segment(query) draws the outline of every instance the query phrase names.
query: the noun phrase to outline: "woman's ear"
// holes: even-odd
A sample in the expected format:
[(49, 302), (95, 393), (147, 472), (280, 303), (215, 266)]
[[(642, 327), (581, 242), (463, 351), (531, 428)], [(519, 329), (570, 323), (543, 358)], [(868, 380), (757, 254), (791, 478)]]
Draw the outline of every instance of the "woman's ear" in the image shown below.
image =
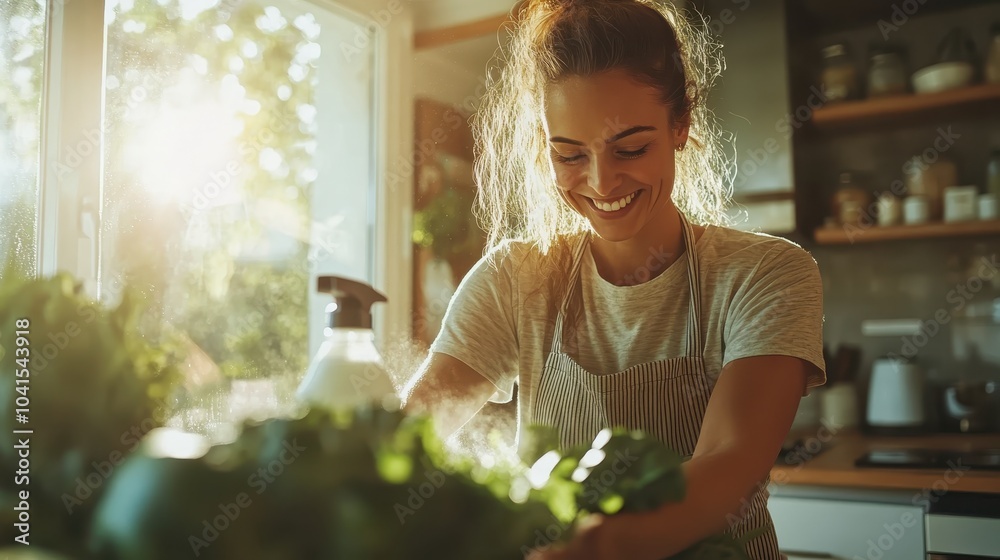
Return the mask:
[(673, 128), (673, 137), (675, 150), (683, 150), (687, 143), (690, 127), (690, 116), (686, 114), (683, 118), (675, 120)]

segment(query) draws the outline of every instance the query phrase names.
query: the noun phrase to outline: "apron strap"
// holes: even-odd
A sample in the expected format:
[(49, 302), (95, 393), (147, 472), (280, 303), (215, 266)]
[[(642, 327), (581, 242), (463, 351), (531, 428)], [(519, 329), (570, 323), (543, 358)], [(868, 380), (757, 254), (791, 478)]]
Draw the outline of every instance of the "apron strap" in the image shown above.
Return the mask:
[(689, 316), (687, 328), (687, 343), (686, 356), (704, 356), (704, 347), (702, 339), (701, 320), (700, 266), (696, 256), (695, 247), (696, 243), (693, 228), (682, 213), (678, 212), (682, 225), (686, 252), (687, 268), (691, 298), (689, 305)]
[(560, 353), (563, 330), (563, 319), (568, 310), (569, 303), (572, 299), (572, 295), (578, 285), (579, 272), (582, 266), (583, 259), (582, 256), (588, 245), (589, 234), (583, 234), (580, 239), (578, 245), (574, 248), (571, 269), (568, 278), (568, 288), (564, 298), (560, 305), (558, 310), (554, 327), (554, 334), (550, 352), (555, 353)]

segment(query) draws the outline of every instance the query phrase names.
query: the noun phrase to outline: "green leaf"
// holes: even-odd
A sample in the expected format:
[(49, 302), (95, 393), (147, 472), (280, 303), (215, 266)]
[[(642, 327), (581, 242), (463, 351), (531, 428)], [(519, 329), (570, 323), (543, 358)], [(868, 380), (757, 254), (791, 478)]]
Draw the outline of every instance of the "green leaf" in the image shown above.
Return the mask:
[(387, 481), (391, 483), (402, 484), (411, 478), (413, 473), (413, 460), (407, 455), (402, 453), (390, 452), (382, 452), (378, 457), (377, 464), (380, 475)]
[(612, 515), (621, 511), (622, 511), (625, 501), (621, 495), (611, 493), (603, 495), (599, 503), (599, 507), (602, 512), (607, 515)]

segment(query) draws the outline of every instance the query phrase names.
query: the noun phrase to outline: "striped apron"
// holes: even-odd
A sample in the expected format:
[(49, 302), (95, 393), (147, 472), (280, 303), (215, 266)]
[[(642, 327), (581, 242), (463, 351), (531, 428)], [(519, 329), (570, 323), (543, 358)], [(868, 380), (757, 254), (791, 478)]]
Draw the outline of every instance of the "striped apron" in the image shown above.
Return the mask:
[[(706, 369), (703, 357), (705, 351), (701, 326), (701, 293), (693, 230), (688, 221), (681, 215), (691, 297), (686, 332), (685, 356), (639, 364), (616, 373), (597, 375), (584, 369), (562, 350), (563, 323), (573, 290), (577, 288), (583, 252), (588, 246), (586, 235), (575, 251), (569, 281), (569, 292), (561, 304), (556, 318), (552, 346), (539, 378), (530, 423), (551, 426), (557, 431), (563, 447), (590, 443), (601, 429), (618, 426), (646, 431), (683, 456), (689, 457), (693, 454), (714, 382)], [(766, 508), (768, 479), (751, 500), (744, 502), (740, 515), (731, 518), (730, 533), (739, 536), (756, 527), (767, 526), (767, 532), (747, 544), (747, 553), (755, 560), (781, 560), (772, 522)]]

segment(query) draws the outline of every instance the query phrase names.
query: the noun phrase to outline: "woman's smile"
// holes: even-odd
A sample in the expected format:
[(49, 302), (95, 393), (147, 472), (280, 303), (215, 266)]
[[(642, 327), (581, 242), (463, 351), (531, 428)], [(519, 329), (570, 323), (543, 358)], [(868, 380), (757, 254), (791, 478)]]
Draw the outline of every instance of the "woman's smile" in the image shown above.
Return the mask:
[(600, 216), (604, 218), (620, 218), (630, 213), (630, 210), (636, 206), (635, 201), (641, 195), (642, 191), (636, 191), (623, 197), (608, 199), (599, 199), (590, 197), (582, 196), (587, 199), (592, 209)]

